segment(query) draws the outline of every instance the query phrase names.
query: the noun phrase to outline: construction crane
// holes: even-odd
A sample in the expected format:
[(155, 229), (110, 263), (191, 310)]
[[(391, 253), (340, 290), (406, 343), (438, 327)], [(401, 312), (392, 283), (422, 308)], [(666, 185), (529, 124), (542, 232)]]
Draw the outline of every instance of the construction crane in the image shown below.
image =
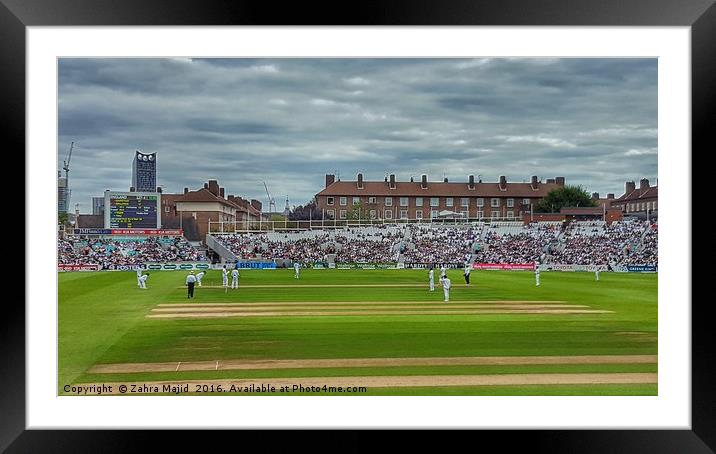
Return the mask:
[(74, 142), (72, 142), (68, 154), (67, 158), (63, 162), (63, 169), (65, 172), (65, 189), (66, 197), (65, 208), (65, 212), (68, 212), (69, 210), (71, 196), (71, 192), (69, 184), (69, 178), (70, 162), (74, 145)]
[(268, 190), (267, 186), (265, 182), (263, 182), (266, 192), (268, 198), (269, 206), (269, 212), (271, 213), (275, 213), (276, 211), (276, 207), (275, 200), (271, 196)]

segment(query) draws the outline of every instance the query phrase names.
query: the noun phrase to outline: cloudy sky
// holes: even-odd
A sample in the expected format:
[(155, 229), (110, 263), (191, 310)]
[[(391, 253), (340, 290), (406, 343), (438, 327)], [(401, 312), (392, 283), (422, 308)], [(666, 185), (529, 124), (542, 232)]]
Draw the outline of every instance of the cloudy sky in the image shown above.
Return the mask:
[(73, 208), (79, 201), (81, 213), (91, 212), (91, 197), (101, 195), (105, 189), (129, 190), (133, 150), (158, 153), (158, 184), (167, 192), (181, 192), (185, 186), (199, 189), (207, 179), (216, 179), (231, 194), (260, 199), (268, 209), (262, 181), (267, 183), (280, 211), (288, 194), (291, 205), (304, 204), (323, 188), (325, 173), (339, 173), (341, 180), (353, 180), (360, 171), (366, 180), (383, 180), (386, 173), (395, 173), (398, 181), (428, 173), (430, 181), (466, 181), (469, 174), (480, 175), (483, 181), (497, 181), (501, 174), (515, 182), (529, 181), (531, 174), (542, 179), (565, 176), (568, 184), (580, 184), (590, 192), (623, 194), (624, 181), (646, 177), (654, 184), (657, 174), (657, 59), (469, 59), (61, 59), (59, 63), (59, 130), (58, 169), (75, 141), (70, 174)]

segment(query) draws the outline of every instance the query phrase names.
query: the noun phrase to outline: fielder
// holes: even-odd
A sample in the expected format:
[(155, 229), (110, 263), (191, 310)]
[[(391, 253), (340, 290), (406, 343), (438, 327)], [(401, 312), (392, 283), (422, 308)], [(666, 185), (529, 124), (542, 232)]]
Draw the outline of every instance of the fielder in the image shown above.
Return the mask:
[(446, 269), (444, 265), (440, 267), (440, 278), (441, 282), (445, 277), (446, 279)]
[(224, 288), (227, 288), (228, 286), (228, 270), (226, 269), (226, 265), (224, 265), (222, 271), (222, 284)]
[(434, 269), (431, 267), (429, 271), (429, 288), (431, 292), (435, 290), (434, 281)]
[(232, 281), (231, 288), (234, 289), (238, 289), (239, 276), (239, 272), (238, 269), (234, 269), (231, 273), (232, 277)]
[(202, 279), (205, 273), (206, 272), (202, 271), (195, 275), (196, 281), (196, 283), (198, 284), (198, 288), (202, 286)]
[(595, 280), (597, 281), (601, 280), (599, 278), (599, 274), (600, 272), (598, 267), (596, 267), (595, 270)]
[(146, 285), (146, 281), (149, 275), (150, 274), (143, 274), (139, 279), (141, 289), (147, 289)]
[(141, 268), (137, 268), (136, 272), (137, 274), (137, 283), (138, 287), (142, 288), (141, 280), (142, 272)]
[(300, 265), (298, 261), (294, 262), (295, 278), (295, 279), (299, 279), (300, 277)]
[(464, 269), (464, 277), (467, 288), (468, 287), (470, 286), (470, 279), (471, 265), (468, 263), (466, 263)]
[(444, 302), (449, 302), (449, 291), (451, 287), (451, 283), (450, 279), (446, 276), (442, 279), (443, 291), (444, 289), (444, 295), (445, 299)]
[(540, 286), (540, 275), (539, 264), (535, 262), (535, 274), (536, 286)]

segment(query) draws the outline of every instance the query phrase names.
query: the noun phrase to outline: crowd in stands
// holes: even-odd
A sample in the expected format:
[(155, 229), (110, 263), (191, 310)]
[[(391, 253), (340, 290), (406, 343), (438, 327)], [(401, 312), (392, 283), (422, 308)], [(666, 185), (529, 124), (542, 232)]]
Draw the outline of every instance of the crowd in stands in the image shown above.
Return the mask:
[(428, 225), (414, 225), (409, 225), (409, 243), (403, 253), (405, 263), (451, 263), (460, 264), (471, 260), (473, 244), (479, 239), (479, 234), (471, 227), (436, 227)]
[(475, 254), (475, 261), (481, 263), (520, 264), (525, 264), (544, 261), (553, 251), (557, 244), (557, 238), (561, 231), (561, 225), (554, 223), (534, 223), (522, 227), (518, 233), (500, 235), (494, 231), (488, 231), (483, 239), (481, 247)]
[(205, 257), (185, 240), (180, 237), (166, 239), (150, 237), (145, 239), (131, 238), (120, 239), (104, 238), (90, 238), (78, 236), (69, 236), (58, 241), (58, 263), (67, 264), (84, 264), (101, 265), (104, 270), (123, 265), (135, 265), (149, 263), (154, 263), (188, 261), (204, 261)]
[[(657, 265), (656, 233), (654, 229), (653, 241), (650, 236), (648, 241), (642, 245), (642, 236), (649, 237), (645, 229), (652, 229), (652, 225), (640, 220), (627, 220), (629, 221), (614, 222), (610, 225), (604, 225), (600, 234), (596, 234), (575, 222), (567, 228), (563, 239), (563, 243), (553, 255), (551, 259), (552, 263), (591, 265), (617, 265), (632, 264)], [(640, 263), (644, 260), (649, 260), (649, 263)]]

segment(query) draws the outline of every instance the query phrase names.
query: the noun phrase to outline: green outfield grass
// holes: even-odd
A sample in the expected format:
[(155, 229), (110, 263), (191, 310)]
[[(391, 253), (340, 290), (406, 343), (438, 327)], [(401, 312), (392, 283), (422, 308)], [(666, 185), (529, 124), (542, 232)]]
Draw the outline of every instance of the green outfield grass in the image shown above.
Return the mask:
[[(191, 301), (187, 299), (183, 283), (187, 272), (151, 271), (146, 290), (137, 289), (135, 272), (93, 272), (59, 273), (59, 348), (58, 393), (66, 384), (159, 381), (255, 379), (320, 377), (461, 376), (531, 374), (583, 374), (656, 373), (656, 363), (504, 365), (440, 365), (356, 367), (314, 367), (273, 369), (148, 371), (129, 373), (92, 373), (94, 365), (133, 363), (172, 363), (202, 361), (452, 357), (626, 355), (657, 355), (657, 274), (601, 273), (599, 282), (595, 282), (593, 273), (541, 272), (541, 286), (536, 288), (532, 272), (472, 271), (470, 288), (464, 286), (461, 269), (447, 271), (453, 283), (449, 304), (442, 303), (442, 290), (436, 281), (436, 292), (427, 291), (427, 270), (302, 270), (301, 279), (294, 279), (292, 270), (273, 270), (242, 270), (239, 290), (208, 287), (221, 285), (221, 272), (209, 271)], [(462, 304), (481, 301), (552, 301), (611, 313), (567, 314), (480, 314), (400, 315), (400, 307), (389, 310), (397, 315), (320, 315), (328, 309), (313, 306), (314, 316), (271, 316), (171, 319), (147, 318), (159, 304), (208, 303), (322, 302), (413, 302), (446, 311), (459, 310)], [(375, 387), (360, 395), (657, 395), (657, 385), (650, 383), (622, 384), (572, 384), (495, 386)], [(397, 285), (416, 285), (399, 287), (359, 287), (363, 285)]]

